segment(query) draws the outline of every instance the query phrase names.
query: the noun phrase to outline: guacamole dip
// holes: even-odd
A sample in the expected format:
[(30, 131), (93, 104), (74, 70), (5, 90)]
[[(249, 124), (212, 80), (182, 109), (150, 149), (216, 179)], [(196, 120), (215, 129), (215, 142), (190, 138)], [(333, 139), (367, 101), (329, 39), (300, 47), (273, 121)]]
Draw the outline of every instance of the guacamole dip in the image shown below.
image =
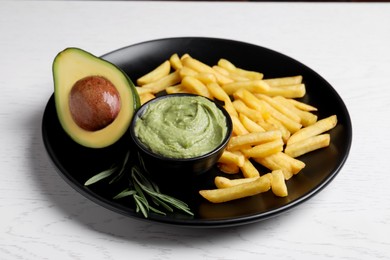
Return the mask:
[(222, 143), (227, 133), (227, 129), (226, 118), (221, 110), (211, 101), (201, 96), (187, 96), (173, 96), (161, 99), (150, 103), (140, 118), (137, 119), (135, 125), (135, 133), (138, 139), (147, 147), (154, 152), (169, 158), (190, 158), (202, 155), (211, 151)]

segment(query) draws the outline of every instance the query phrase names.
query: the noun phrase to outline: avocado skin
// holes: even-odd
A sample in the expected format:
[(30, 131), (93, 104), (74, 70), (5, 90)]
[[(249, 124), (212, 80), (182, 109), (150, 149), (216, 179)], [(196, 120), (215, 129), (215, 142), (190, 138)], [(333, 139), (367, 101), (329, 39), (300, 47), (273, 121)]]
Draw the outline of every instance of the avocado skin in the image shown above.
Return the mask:
[[(54, 84), (54, 95), (57, 115), (62, 127), (72, 140), (81, 145), (88, 148), (104, 148), (115, 143), (128, 133), (128, 129), (133, 115), (140, 106), (140, 100), (134, 84), (130, 78), (124, 71), (114, 64), (79, 48), (69, 47), (58, 53), (53, 62), (52, 69)], [(121, 110), (118, 115), (112, 123), (101, 130), (95, 131), (87, 131), (79, 127), (72, 118), (69, 107), (69, 94), (74, 84), (79, 80), (89, 76), (100, 76), (105, 78), (112, 82), (118, 91), (121, 99)]]

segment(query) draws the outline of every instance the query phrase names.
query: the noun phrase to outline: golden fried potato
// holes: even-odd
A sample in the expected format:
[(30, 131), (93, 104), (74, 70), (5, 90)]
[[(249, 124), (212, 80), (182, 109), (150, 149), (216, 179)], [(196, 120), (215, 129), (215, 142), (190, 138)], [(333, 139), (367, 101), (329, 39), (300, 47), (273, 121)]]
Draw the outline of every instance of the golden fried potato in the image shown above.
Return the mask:
[(225, 188), (208, 190), (200, 190), (199, 193), (204, 198), (213, 203), (221, 203), (242, 198), (251, 196), (265, 192), (271, 189), (271, 182), (269, 178), (257, 178), (256, 180), (247, 183), (243, 183), (229, 187)]

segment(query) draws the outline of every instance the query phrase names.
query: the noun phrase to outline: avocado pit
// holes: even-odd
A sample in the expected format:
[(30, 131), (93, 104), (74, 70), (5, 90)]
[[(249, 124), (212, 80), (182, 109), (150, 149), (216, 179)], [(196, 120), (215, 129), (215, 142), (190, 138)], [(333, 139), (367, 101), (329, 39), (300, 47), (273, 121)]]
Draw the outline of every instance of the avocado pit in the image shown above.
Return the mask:
[(99, 76), (88, 76), (77, 81), (72, 87), (69, 98), (69, 108), (74, 122), (81, 128), (88, 131), (96, 131), (104, 128), (113, 122), (119, 113), (121, 107), (120, 96), (118, 91), (114, 85), (110, 81), (103, 77)]

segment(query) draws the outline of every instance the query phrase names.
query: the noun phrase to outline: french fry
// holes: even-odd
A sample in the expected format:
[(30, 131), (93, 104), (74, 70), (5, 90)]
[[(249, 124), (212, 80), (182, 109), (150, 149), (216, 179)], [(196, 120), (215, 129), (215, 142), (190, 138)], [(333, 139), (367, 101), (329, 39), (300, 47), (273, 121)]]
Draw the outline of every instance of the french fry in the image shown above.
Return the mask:
[(195, 77), (200, 73), (188, 67), (183, 67), (178, 70), (181, 78), (183, 78), (187, 76), (190, 76)]
[(250, 132), (265, 132), (265, 129), (257, 123), (249, 118), (245, 115), (241, 113), (239, 115), (239, 119), (244, 127)]
[(299, 123), (301, 122), (301, 118), (295, 113), (292, 111), (281, 102), (279, 102), (275, 99), (263, 94), (258, 94), (257, 97), (266, 102), (275, 109), (287, 117), (296, 122)]
[(155, 95), (149, 92), (139, 95), (141, 105), (142, 104), (143, 104), (150, 100), (154, 99), (155, 97)]
[(171, 55), (170, 59), (169, 60), (171, 66), (174, 70), (178, 70), (182, 68), (183, 66), (181, 62), (180, 58), (176, 52), (175, 54)]
[(245, 115), (251, 119), (256, 122), (263, 121), (265, 121), (264, 120), (262, 116), (258, 111), (248, 107), (243, 101), (238, 99), (239, 100), (234, 100), (232, 103), (234, 107), (237, 112)]
[(212, 97), (206, 86), (199, 80), (194, 77), (190, 76), (186, 76), (182, 79), (181, 84), (181, 85), (192, 92), (203, 96), (208, 98), (212, 98)]
[(153, 91), (150, 89), (145, 88), (141, 87), (138, 87), (137, 85), (136, 89), (138, 94), (140, 95), (148, 93), (150, 93)]
[(208, 73), (198, 73), (198, 74), (194, 76), (196, 78), (204, 84), (206, 85), (210, 83), (216, 83), (217, 81), (217, 80), (214, 74)]
[(240, 172), (240, 168), (235, 164), (231, 163), (217, 163), (218, 169), (227, 174), (236, 174)]
[(184, 87), (180, 84), (178, 84), (174, 86), (167, 87), (165, 90), (167, 94), (184, 93), (189, 93), (189, 91)]
[(276, 140), (272, 141), (266, 143), (260, 144), (248, 149), (243, 149), (241, 150), (246, 157), (257, 158), (263, 158), (276, 153), (283, 151), (283, 146), (284, 144), (281, 138)]
[(153, 70), (148, 73), (137, 79), (137, 84), (141, 86), (158, 80), (166, 76), (170, 73), (171, 66), (169, 61), (167, 60), (165, 61)]
[(282, 170), (285, 177), (285, 180), (289, 180), (293, 175), (297, 174), (306, 166), (305, 163), (286, 154), (282, 152), (281, 152), (268, 156), (264, 158), (254, 158), (254, 160), (270, 170)]
[(204, 63), (189, 56), (187, 56), (181, 60), (183, 65), (184, 66), (188, 67), (198, 72), (202, 72), (211, 73), (215, 75), (219, 84), (224, 84), (232, 82), (233, 81), (229, 78), (219, 73), (212, 69), (213, 68)]
[(302, 82), (303, 77), (301, 75), (297, 75), (297, 76), (286, 77), (272, 78), (268, 79), (264, 79), (269, 85), (270, 87), (283, 86), (290, 85), (294, 85), (301, 84)]
[(224, 107), (229, 114), (231, 116), (238, 117), (238, 114), (234, 107), (230, 98), (224, 91), (217, 82), (211, 82), (207, 84), (206, 85), (211, 95), (216, 99), (224, 102)]
[(317, 123), (318, 116), (306, 110), (302, 110), (299, 106), (295, 106), (293, 102), (289, 102), (294, 99), (288, 99), (284, 97), (280, 96), (277, 96), (272, 99), (274, 99), (281, 103), (285, 106), (292, 112), (299, 116), (301, 120), (300, 123), (305, 127), (314, 124), (316, 121)]
[(240, 89), (245, 89), (251, 92), (256, 93), (267, 93), (270, 89), (270, 88), (267, 83), (266, 83), (262, 80), (251, 80), (249, 81), (240, 81), (223, 84), (222, 87), (228, 95), (232, 95), (235, 92)]
[(242, 77), (248, 78), (250, 80), (262, 80), (263, 78), (263, 74), (259, 72), (246, 70), (241, 68), (236, 68), (236, 70), (230, 73), (233, 74), (237, 74)]
[(288, 144), (285, 149), (284, 152), (288, 155), (295, 158), (312, 151), (329, 146), (330, 142), (330, 135), (328, 134), (320, 134), (322, 135), (318, 135), (310, 137), (309, 137), (301, 141), (295, 142), (292, 144)]
[(251, 80), (259, 80), (263, 79), (263, 74), (259, 72), (255, 71), (251, 71), (236, 67), (235, 65), (228, 60), (226, 59), (220, 59), (218, 62), (218, 66), (224, 68), (230, 72), (230, 74), (235, 74), (248, 79)]
[(259, 122), (259, 124), (268, 130), (273, 130), (277, 129), (277, 130), (281, 131), (283, 142), (284, 140), (285, 144), (291, 135), (290, 131), (285, 127), (282, 123), (271, 116), (268, 118), (267, 118), (266, 122)]
[(229, 72), (229, 73), (228, 77), (232, 79), (233, 81), (238, 82), (243, 81), (247, 81), (252, 80), (248, 78), (238, 74), (238, 73), (233, 72)]
[(224, 68), (229, 71), (233, 71), (236, 70), (236, 66), (228, 60), (226, 59), (221, 58), (221, 60), (220, 58), (217, 64), (221, 67)]
[(298, 131), (298, 130), (302, 128), (302, 125), (299, 123), (289, 118), (285, 115), (281, 113), (266, 102), (264, 100), (260, 100), (261, 103), (262, 101), (262, 107), (264, 107), (269, 114), (280, 122), (287, 128), (290, 133), (294, 133)]
[(217, 162), (229, 164), (234, 164), (238, 166), (238, 167), (242, 167), (244, 165), (245, 161), (245, 156), (241, 153), (235, 153), (225, 150)]
[(290, 145), (296, 142), (298, 142), (313, 136), (324, 133), (324, 132), (328, 131), (336, 126), (337, 122), (337, 115), (333, 115), (326, 118), (319, 120), (314, 124), (303, 128), (298, 131), (292, 135), (289, 139), (286, 145)]
[(274, 194), (279, 197), (284, 197), (288, 196), (288, 192), (284, 176), (282, 170), (275, 170), (270, 174), (272, 175), (271, 184), (271, 189)]
[(253, 158), (254, 160), (255, 161), (261, 165), (272, 171), (275, 170), (282, 170), (283, 174), (284, 174), (285, 180), (288, 180), (294, 175), (290, 169), (289, 170), (289, 165), (281, 165), (279, 161), (275, 158), (273, 156), (278, 154), (280, 153), (278, 153), (262, 158)]
[(143, 88), (150, 89), (151, 91), (151, 93), (157, 93), (166, 89), (167, 87), (175, 85), (179, 83), (180, 83), (181, 79), (179, 72), (180, 71), (175, 71), (157, 80), (146, 84), (141, 87)]
[(245, 183), (251, 182), (258, 179), (260, 177), (245, 178), (231, 179), (224, 177), (220, 176), (216, 176), (214, 180), (214, 182), (217, 188), (222, 189), (222, 188), (226, 188), (234, 186)]
[(248, 107), (257, 110), (260, 114), (261, 112), (262, 117), (265, 119), (269, 117), (269, 112), (267, 112), (264, 106), (264, 102), (263, 102), (260, 100), (252, 93), (246, 89), (239, 89), (235, 92), (234, 92), (233, 96), (235, 99), (239, 99), (243, 101)]
[(272, 185), (272, 172), (269, 172), (261, 176), (263, 178), (268, 178), (270, 181)]
[(190, 57), (190, 58), (192, 57), (188, 54), (190, 53), (187, 53), (183, 54), (180, 58), (180, 59), (182, 62), (185, 58)]
[[(229, 99), (226, 99), (225, 102), (224, 107), (225, 109), (231, 117), (232, 121), (236, 121), (238, 121), (234, 119), (238, 118), (238, 114), (234, 107), (232, 103)], [(238, 123), (236, 122), (236, 133), (237, 131), (237, 125)], [(248, 131), (245, 129), (245, 127), (242, 128), (246, 130), (244, 131)], [(243, 126), (242, 123), (241, 126)]]
[(242, 135), (250, 133), (249, 132), (241, 122), (238, 117), (230, 114), (233, 126), (233, 134), (238, 135), (236, 136)]
[(217, 65), (214, 65), (212, 68), (218, 72), (222, 74), (231, 79), (231, 80), (235, 82), (240, 81), (246, 81), (251, 80), (248, 78), (243, 76), (238, 74), (239, 73), (234, 73), (237, 71), (229, 71), (224, 68)]
[(209, 201), (213, 203), (221, 203), (238, 199), (251, 196), (265, 192), (271, 189), (271, 182), (269, 178), (258, 178), (251, 182), (245, 183), (221, 189), (201, 190), (199, 192), (200, 195)]
[(294, 175), (298, 174), (302, 169), (306, 166), (305, 163), (286, 154), (282, 152), (275, 155), (274, 154), (274, 158), (282, 167), (287, 169)]
[(213, 96), (217, 99), (221, 101), (228, 102), (232, 103), (231, 102), (230, 97), (224, 91), (220, 86), (218, 83), (214, 82), (209, 82), (206, 86), (211, 94)]
[(305, 103), (298, 101), (294, 99), (289, 99), (288, 101), (291, 103), (296, 107), (301, 110), (310, 112), (311, 111), (318, 111), (318, 109), (317, 108)]
[(275, 131), (259, 132), (250, 133), (246, 134), (237, 136), (232, 136), (227, 146), (227, 149), (231, 151), (236, 150), (238, 150), (244, 147), (251, 146), (253, 146), (265, 143), (276, 140), (281, 139), (281, 131), (277, 131), (273, 130)]
[(280, 86), (269, 87), (269, 89), (263, 94), (267, 94), (267, 95), (272, 97), (277, 96), (282, 96), (288, 98), (299, 98), (303, 97), (306, 93), (306, 89), (305, 84), (298, 84), (294, 85)]
[(215, 66), (212, 66), (212, 69), (216, 71), (216, 72), (221, 74), (227, 77), (229, 77), (229, 71), (228, 71), (225, 69), (217, 65), (213, 65)]
[(259, 177), (260, 175), (259, 171), (257, 169), (248, 158), (245, 158), (244, 164), (240, 169), (244, 177), (247, 178)]

